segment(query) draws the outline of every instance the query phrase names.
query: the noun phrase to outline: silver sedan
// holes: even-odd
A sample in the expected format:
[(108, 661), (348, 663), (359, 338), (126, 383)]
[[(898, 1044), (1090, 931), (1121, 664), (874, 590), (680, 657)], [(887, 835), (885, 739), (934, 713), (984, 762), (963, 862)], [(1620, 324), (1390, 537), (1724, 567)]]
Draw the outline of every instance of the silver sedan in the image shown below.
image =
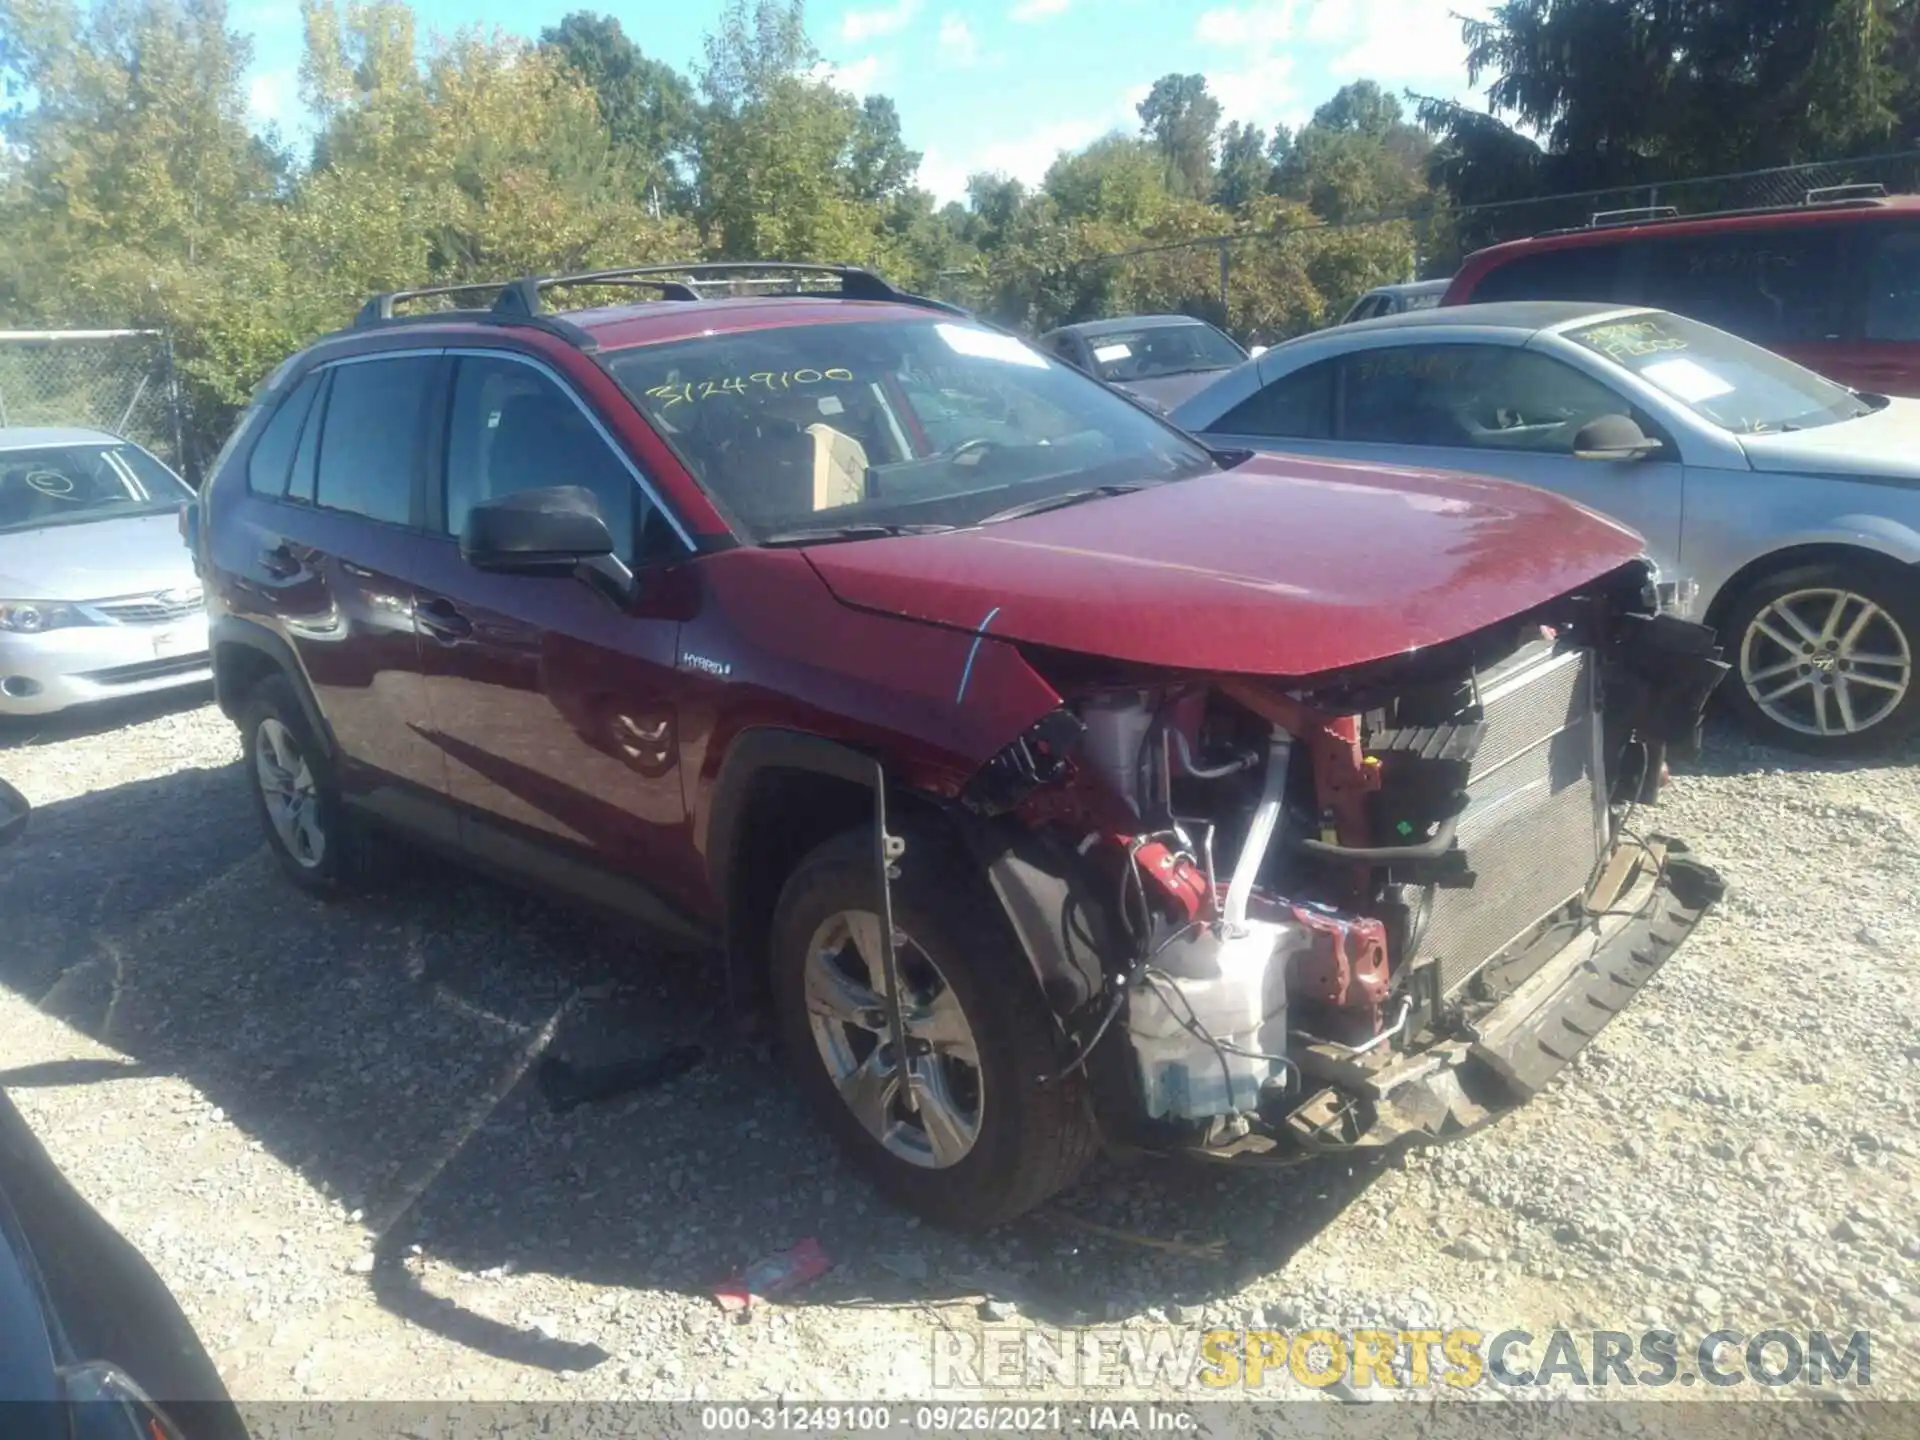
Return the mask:
[(1920, 727), (1920, 571), (1920, 402), (1855, 393), (1735, 336), (1663, 311), (1573, 302), (1524, 302), (1438, 309), (1361, 322), (1290, 341), (1235, 369), (1173, 410), (1174, 421), (1215, 447), (1278, 451), (1362, 461), (1374, 472), (1399, 464), (1477, 472), (1550, 489), (1636, 527), (1664, 573), (1697, 584), (1696, 612), (1717, 628), (1737, 671), (1722, 691), (1742, 718), (1763, 736), (1813, 752), (1850, 753), (1886, 747)]
[(210, 681), (207, 627), (200, 586), (178, 528), (178, 511), (195, 493), (159, 460), (133, 443), (101, 432), (80, 429), (0, 428), (0, 715), (44, 715), (96, 701)]

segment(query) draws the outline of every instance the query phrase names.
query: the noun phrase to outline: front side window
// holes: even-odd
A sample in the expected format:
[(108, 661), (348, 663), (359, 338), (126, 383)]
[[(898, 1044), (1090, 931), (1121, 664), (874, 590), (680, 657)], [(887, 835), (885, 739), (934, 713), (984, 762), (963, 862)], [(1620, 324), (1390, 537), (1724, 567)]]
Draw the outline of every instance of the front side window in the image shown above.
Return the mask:
[(1552, 357), (1515, 347), (1469, 344), (1394, 347), (1347, 356), (1341, 435), (1354, 440), (1570, 455), (1579, 429), (1602, 415), (1634, 413), (1629, 402), (1606, 386)]
[(1920, 230), (1906, 229), (1881, 234), (1873, 250), (1868, 272), (1865, 329), (1865, 338), (1878, 341), (1920, 341)]
[(825, 526), (969, 525), (1007, 508), (1089, 487), (1147, 485), (1186, 478), (1215, 468), (1206, 451), (1122, 398), (1011, 336), (949, 319), (790, 325), (631, 348), (611, 355), (606, 366), (701, 483), (754, 539)]
[(1109, 383), (1123, 383), (1170, 375), (1231, 368), (1247, 357), (1232, 340), (1210, 325), (1196, 323), (1145, 327), (1134, 331), (1102, 333), (1088, 338), (1095, 375)]
[(448, 432), (444, 526), (449, 535), (461, 535), (473, 505), (527, 490), (563, 485), (582, 486), (592, 494), (624, 560), (634, 558), (638, 522), (645, 514), (646, 500), (630, 472), (569, 395), (550, 378), (529, 365), (506, 359), (466, 357), (457, 360)]
[(153, 456), (129, 442), (38, 447), (30, 449), (0, 450), (0, 533), (142, 515), (173, 513), (195, 493)]
[(1652, 312), (1584, 325), (1562, 332), (1569, 339), (1652, 384), (1711, 423), (1741, 435), (1806, 429), (1846, 421), (1871, 412), (1871, 407), (1853, 393), (1780, 356), (1733, 335), (1677, 315)]
[(437, 361), (434, 357), (408, 356), (339, 365), (333, 369), (319, 438), (314, 498), (319, 505), (390, 523), (405, 524), (411, 520), (415, 479), (419, 466), (422, 426)]
[(1326, 439), (1332, 434), (1333, 383), (1338, 360), (1323, 360), (1272, 381), (1208, 428), (1214, 434), (1269, 438)]

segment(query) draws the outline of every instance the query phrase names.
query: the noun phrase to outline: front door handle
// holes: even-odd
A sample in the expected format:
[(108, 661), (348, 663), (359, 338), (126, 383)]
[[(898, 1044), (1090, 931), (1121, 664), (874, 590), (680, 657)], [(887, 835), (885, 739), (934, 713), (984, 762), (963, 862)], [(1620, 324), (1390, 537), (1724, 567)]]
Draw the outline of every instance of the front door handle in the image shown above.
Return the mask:
[(473, 629), (472, 622), (449, 601), (443, 598), (434, 598), (416, 606), (416, 620), (420, 629), (441, 643), (452, 644), (471, 636)]
[(262, 552), (259, 558), (261, 566), (266, 573), (276, 579), (288, 579), (300, 573), (301, 565), (286, 542), (282, 542)]

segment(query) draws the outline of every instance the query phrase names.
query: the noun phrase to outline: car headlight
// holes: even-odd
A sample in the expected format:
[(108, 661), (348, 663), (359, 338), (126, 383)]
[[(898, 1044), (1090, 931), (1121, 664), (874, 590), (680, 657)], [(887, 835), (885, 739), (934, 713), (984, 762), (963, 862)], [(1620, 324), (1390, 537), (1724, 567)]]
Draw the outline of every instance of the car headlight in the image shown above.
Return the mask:
[(69, 1407), (69, 1432), (76, 1440), (182, 1440), (181, 1432), (128, 1375), (109, 1363), (91, 1362), (62, 1368), (58, 1373), (62, 1391)]
[(56, 629), (94, 624), (77, 606), (60, 602), (21, 600), (0, 600), (0, 631), (33, 634)]

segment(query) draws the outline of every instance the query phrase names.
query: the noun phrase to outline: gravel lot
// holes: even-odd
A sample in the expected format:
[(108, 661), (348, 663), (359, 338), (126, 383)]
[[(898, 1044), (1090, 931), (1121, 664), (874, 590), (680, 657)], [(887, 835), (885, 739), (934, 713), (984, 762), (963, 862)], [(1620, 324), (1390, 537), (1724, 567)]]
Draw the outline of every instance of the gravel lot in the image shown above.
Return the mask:
[[(621, 935), (435, 865), (414, 865), (376, 897), (322, 907), (283, 883), (254, 831), (231, 725), (197, 698), (180, 707), (0, 731), (0, 770), (39, 807), (29, 837), (0, 861), (0, 1079), (75, 1184), (146, 1253), (179, 1296), (239, 1399), (926, 1397), (936, 1348), (993, 1320), (1032, 1326), (1356, 1323), (1605, 1328), (1871, 1330), (1873, 1399), (1920, 1398), (1920, 980), (1920, 771), (1912, 760), (1820, 767), (1718, 733), (1647, 824), (1684, 837), (1731, 880), (1733, 895), (1550, 1094), (1467, 1142), (1374, 1166), (1319, 1164), (1278, 1175), (1108, 1164), (1037, 1216), (983, 1240), (936, 1234), (878, 1200), (840, 1164), (767, 1058), (730, 1036), (717, 977), (698, 959), (651, 956)], [(703, 1065), (661, 1090), (556, 1116), (544, 1109), (528, 1067), (548, 1050), (587, 1058), (692, 1041), (707, 1047)], [(709, 1292), (744, 1262), (813, 1235), (836, 1262), (828, 1276), (735, 1326)]]

